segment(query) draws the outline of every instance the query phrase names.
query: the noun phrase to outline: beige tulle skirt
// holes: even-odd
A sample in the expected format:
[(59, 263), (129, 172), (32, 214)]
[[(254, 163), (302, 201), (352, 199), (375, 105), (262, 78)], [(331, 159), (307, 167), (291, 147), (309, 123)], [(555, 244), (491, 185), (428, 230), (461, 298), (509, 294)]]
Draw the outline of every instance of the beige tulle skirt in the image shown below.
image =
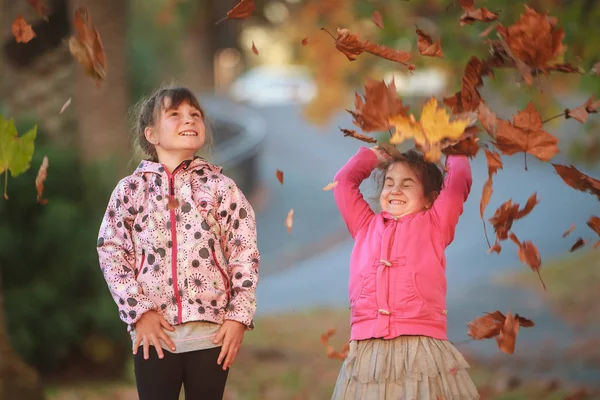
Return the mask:
[(391, 340), (375, 339), (352, 341), (348, 355), (341, 368), (331, 400), (461, 400), (480, 399), (477, 390), (467, 372), (469, 365), (461, 354), (450, 342), (423, 336), (401, 336)]

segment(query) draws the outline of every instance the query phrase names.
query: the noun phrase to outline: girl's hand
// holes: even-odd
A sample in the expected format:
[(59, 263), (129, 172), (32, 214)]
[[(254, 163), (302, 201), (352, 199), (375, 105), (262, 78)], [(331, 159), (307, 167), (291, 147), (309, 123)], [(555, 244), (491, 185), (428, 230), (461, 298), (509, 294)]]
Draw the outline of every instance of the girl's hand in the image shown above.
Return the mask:
[(385, 162), (391, 159), (390, 155), (380, 149), (379, 146), (374, 146), (369, 148), (375, 153), (377, 157), (380, 162)]
[(223, 370), (225, 370), (233, 364), (241, 345), (245, 331), (245, 326), (241, 323), (231, 320), (226, 320), (222, 325), (217, 333), (213, 342), (215, 344), (222, 342), (222, 347), (217, 362), (218, 366), (223, 362)]
[(164, 353), (159, 341), (160, 339), (170, 348), (175, 351), (175, 346), (168, 336), (165, 333), (163, 329), (173, 331), (176, 329), (171, 325), (156, 311), (150, 310), (143, 314), (142, 316), (135, 325), (136, 335), (136, 341), (134, 345), (133, 355), (137, 354), (138, 348), (143, 339), (143, 345), (144, 359), (149, 359), (149, 349), (151, 343), (154, 346), (160, 359), (164, 358)]

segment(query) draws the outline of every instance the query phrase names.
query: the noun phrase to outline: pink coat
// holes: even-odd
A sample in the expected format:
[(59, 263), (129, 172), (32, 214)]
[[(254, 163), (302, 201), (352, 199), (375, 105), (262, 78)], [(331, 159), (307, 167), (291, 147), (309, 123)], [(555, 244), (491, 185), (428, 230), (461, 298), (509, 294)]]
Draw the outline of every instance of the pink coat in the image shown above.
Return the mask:
[(414, 214), (398, 218), (386, 212), (375, 214), (364, 199), (359, 190), (360, 183), (369, 176), (378, 163), (376, 154), (363, 146), (334, 177), (338, 184), (334, 190), (334, 196), (338, 207), (355, 242), (350, 262), (349, 298), (351, 307), (351, 340), (362, 340), (372, 338), (390, 339), (402, 335), (421, 335), (446, 340), (446, 307), (445, 248), (452, 242), (456, 225), (463, 210), (463, 204), (469, 194), (472, 180), (469, 162), (465, 156), (448, 156), (446, 163), (448, 172), (445, 178), (443, 188), (431, 209)]
[[(131, 327), (147, 310), (157, 310), (171, 324), (179, 324), (190, 321), (207, 321), (221, 324), (225, 320), (236, 320), (250, 328), (256, 308), (255, 294), (260, 256), (257, 248), (255, 215), (251, 206), (232, 180), (221, 174), (221, 168), (208, 163), (199, 157), (191, 161), (185, 161), (171, 174), (159, 163), (143, 161), (133, 174), (121, 180), (112, 194), (100, 229), (97, 247), (101, 270), (119, 310), (120, 318)], [(179, 202), (168, 207), (170, 193)]]

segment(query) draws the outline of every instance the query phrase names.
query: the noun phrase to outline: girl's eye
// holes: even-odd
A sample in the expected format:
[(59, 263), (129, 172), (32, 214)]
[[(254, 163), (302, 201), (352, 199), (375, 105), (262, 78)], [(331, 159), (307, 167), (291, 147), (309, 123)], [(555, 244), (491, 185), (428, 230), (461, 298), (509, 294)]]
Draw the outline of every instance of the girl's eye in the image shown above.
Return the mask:
[(172, 111), (168, 114), (171, 116), (175, 116), (178, 115), (178, 112), (176, 111)]
[(196, 113), (191, 114), (195, 117), (201, 117), (201, 114), (197, 113)]

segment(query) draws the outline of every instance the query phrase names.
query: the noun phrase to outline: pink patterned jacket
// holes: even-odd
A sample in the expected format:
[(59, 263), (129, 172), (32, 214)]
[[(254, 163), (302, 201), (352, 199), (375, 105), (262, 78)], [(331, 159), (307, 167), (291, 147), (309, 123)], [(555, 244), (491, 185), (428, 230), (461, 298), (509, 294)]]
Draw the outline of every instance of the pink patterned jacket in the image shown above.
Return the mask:
[[(167, 321), (175, 325), (191, 321), (207, 321), (222, 324), (224, 320), (233, 320), (243, 323), (250, 330), (256, 308), (255, 291), (257, 284), (260, 255), (257, 246), (255, 214), (248, 201), (232, 180), (221, 173), (221, 168), (199, 158), (182, 162), (171, 174), (159, 163), (143, 161), (133, 174), (121, 180), (112, 194), (100, 229), (97, 247), (101, 269), (110, 291), (119, 309), (121, 319), (132, 327), (147, 310), (159, 311)], [(169, 203), (170, 194), (176, 201)]]

